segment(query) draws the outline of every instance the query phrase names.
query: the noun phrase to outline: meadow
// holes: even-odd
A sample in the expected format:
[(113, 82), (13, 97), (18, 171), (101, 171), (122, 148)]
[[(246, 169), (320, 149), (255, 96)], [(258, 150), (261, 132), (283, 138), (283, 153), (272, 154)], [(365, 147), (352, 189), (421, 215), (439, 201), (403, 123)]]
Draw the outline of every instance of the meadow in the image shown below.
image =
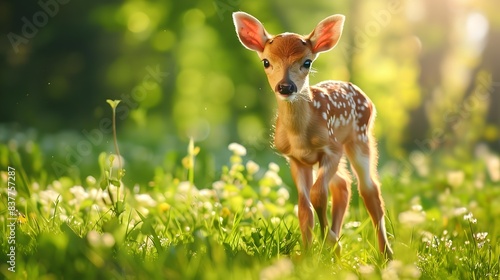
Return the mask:
[[(4, 40), (0, 40), (0, 210), (0, 279), (391, 279), (500, 279), (500, 110), (499, 1), (366, 0), (346, 1), (309, 0), (263, 1), (225, 0), (155, 1), (44, 0), (38, 1), (3, 1), (0, 7)], [(386, 207), (386, 224), (395, 259), (388, 262), (379, 254), (373, 227), (353, 181), (351, 202), (342, 228), (340, 257), (323, 240), (316, 224), (314, 243), (308, 253), (303, 251), (296, 206), (297, 194), (287, 162), (271, 146), (276, 103), (260, 59), (240, 45), (232, 19), (232, 12), (245, 11), (259, 18), (273, 35), (286, 31), (309, 35), (319, 21), (335, 13), (347, 16), (339, 46), (314, 62), (311, 84), (326, 80), (350, 81), (360, 87), (378, 107), (374, 132), (380, 153), (378, 168)], [(112, 118), (106, 98), (123, 102), (109, 102), (115, 113)]]
[(206, 176), (196, 168), (200, 149), (193, 141), (189, 142), (179, 162), (179, 172), (169, 172), (161, 166), (146, 166), (156, 172), (147, 184), (126, 184), (123, 179), (129, 174), (121, 167), (123, 158), (104, 150), (93, 160), (100, 172), (78, 176), (65, 175), (53, 178), (45, 172), (32, 172), (46, 156), (36, 141), (12, 141), (0, 144), (1, 186), (0, 218), (2, 222), (0, 239), (2, 246), (0, 274), (7, 279), (498, 279), (500, 274), (499, 218), (500, 190), (499, 157), (483, 146), (478, 146), (474, 159), (469, 162), (453, 163), (459, 168), (445, 168), (446, 164), (431, 164), (435, 155), (415, 150), (406, 162), (382, 161), (379, 167), (386, 207), (389, 237), (395, 253), (393, 261), (388, 262), (380, 256), (370, 219), (353, 183), (353, 197), (344, 225), (341, 239), (342, 256), (336, 256), (333, 249), (324, 243), (316, 226), (316, 237), (312, 249), (306, 253), (302, 250), (296, 210), (296, 193), (293, 184), (287, 184), (282, 177), (288, 166), (254, 159), (248, 155), (245, 147), (236, 143), (228, 144), (228, 157), (216, 173), (220, 175), (207, 187), (196, 187), (196, 178)]

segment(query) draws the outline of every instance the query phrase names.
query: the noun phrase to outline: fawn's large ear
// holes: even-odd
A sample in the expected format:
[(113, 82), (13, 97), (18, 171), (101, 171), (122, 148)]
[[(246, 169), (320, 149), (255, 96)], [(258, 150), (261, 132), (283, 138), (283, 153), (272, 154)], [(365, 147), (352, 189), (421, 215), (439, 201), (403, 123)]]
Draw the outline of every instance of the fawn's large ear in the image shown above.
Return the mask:
[(339, 40), (342, 33), (345, 17), (342, 15), (333, 15), (326, 18), (319, 23), (314, 30), (310, 33), (308, 37), (312, 44), (313, 49), (312, 49), (314, 53), (318, 53), (327, 51), (335, 47)]
[(261, 52), (264, 50), (265, 43), (271, 38), (270, 34), (266, 31), (261, 22), (254, 17), (246, 13), (242, 12), (234, 12), (233, 15), (233, 19), (237, 34), (240, 41), (245, 47), (249, 49), (254, 51)]

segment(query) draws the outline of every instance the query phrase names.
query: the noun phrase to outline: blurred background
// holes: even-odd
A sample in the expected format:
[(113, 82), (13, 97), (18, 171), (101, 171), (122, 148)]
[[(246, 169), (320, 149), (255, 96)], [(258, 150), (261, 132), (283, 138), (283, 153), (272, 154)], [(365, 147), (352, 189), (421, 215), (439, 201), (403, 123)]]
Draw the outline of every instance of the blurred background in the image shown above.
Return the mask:
[[(227, 144), (237, 141), (247, 147), (248, 157), (262, 164), (272, 161), (285, 165), (285, 161), (271, 148), (275, 101), (258, 57), (241, 46), (234, 31), (231, 12), (242, 10), (256, 16), (272, 34), (288, 31), (307, 35), (321, 19), (337, 12), (346, 15), (345, 29), (337, 49), (321, 55), (313, 66), (318, 71), (311, 78), (312, 84), (327, 79), (352, 81), (362, 88), (377, 106), (378, 114), (375, 133), (379, 142), (381, 169), (383, 174), (427, 172), (414, 168), (425, 162), (431, 171), (437, 165), (459, 170), (464, 163), (500, 150), (500, 31), (499, 2), (491, 0), (369, 0), (333, 1), (319, 0), (300, 1), (200, 0), (176, 1), (108, 1), (43, 0), (37, 1), (0, 1), (1, 56), (0, 63), (0, 139), (9, 149), (16, 148), (27, 158), (23, 164), (28, 173), (57, 177), (71, 175), (82, 177), (98, 172), (97, 155), (101, 152), (113, 152), (110, 122), (112, 114), (106, 99), (122, 99), (117, 111), (118, 140), (127, 171), (126, 182), (145, 184), (161, 171), (183, 174), (181, 162), (191, 136), (201, 150), (196, 162), (197, 174), (195, 181), (199, 187), (209, 186), (228, 157)], [(3, 152), (2, 165), (8, 165), (7, 155)], [(281, 170), (287, 178), (287, 168)]]

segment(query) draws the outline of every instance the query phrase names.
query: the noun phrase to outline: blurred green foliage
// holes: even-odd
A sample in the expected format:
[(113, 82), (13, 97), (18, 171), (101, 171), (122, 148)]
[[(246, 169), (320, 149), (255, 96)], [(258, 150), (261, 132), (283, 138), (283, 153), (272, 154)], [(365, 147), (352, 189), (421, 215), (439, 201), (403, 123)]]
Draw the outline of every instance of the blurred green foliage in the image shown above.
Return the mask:
[[(324, 0), (302, 1), (197, 0), (183, 1), (81, 1), (44, 0), (28, 4), (18, 1), (1, 2), (0, 29), (4, 35), (0, 41), (1, 63), (0, 139), (5, 143), (16, 139), (37, 149), (49, 151), (42, 165), (49, 166), (55, 175), (73, 165), (93, 168), (97, 153), (111, 150), (110, 114), (105, 99), (122, 99), (117, 111), (118, 131), (124, 157), (135, 177), (150, 178), (155, 171), (143, 168), (146, 161), (173, 171), (179, 162), (185, 145), (191, 137), (204, 148), (197, 166), (211, 175), (222, 157), (214, 155), (223, 152), (228, 142), (237, 141), (248, 147), (250, 154), (266, 162), (277, 157), (269, 151), (275, 103), (260, 63), (255, 54), (243, 48), (237, 40), (231, 18), (232, 11), (242, 10), (257, 16), (273, 34), (289, 31), (305, 34), (310, 32), (318, 21), (331, 14), (341, 13), (347, 16), (343, 37), (336, 49), (319, 57), (314, 66), (318, 71), (311, 78), (312, 84), (327, 79), (349, 80), (359, 85), (374, 101), (378, 109), (376, 133), (383, 160), (406, 158), (413, 149), (431, 155), (444, 154), (468, 160), (478, 142), (485, 142), (496, 149), (500, 148), (500, 114), (496, 108), (500, 102), (496, 81), (500, 81), (499, 56), (494, 50), (500, 36), (500, 23), (494, 13), (499, 4), (492, 1), (458, 2), (357, 0), (332, 3)], [(201, 179), (201, 185), (211, 180)]]
[[(0, 179), (5, 185), (7, 165), (16, 168), (17, 210), (26, 215), (18, 220), (18, 242), (19, 278), (85, 275), (88, 279), (143, 275), (154, 279), (238, 277), (254, 278), (280, 274), (273, 269), (283, 266), (289, 277), (330, 276), (369, 278), (441, 278), (452, 275), (457, 278), (498, 276), (498, 208), (499, 157), (490, 150), (500, 151), (500, 95), (497, 90), (500, 80), (500, 22), (498, 1), (368, 0), (338, 1), (317, 0), (305, 1), (196, 0), (182, 1), (97, 1), (45, 0), (28, 2), (0, 1)], [(380, 174), (386, 200), (391, 239), (400, 258), (386, 267), (374, 265), (373, 232), (358, 196), (354, 196), (345, 230), (346, 256), (337, 261), (317, 242), (315, 256), (300, 256), (294, 208), (295, 194), (284, 159), (270, 149), (275, 102), (258, 58), (238, 43), (230, 15), (239, 9), (257, 16), (273, 35), (286, 31), (308, 34), (321, 19), (336, 12), (347, 15), (347, 21), (339, 46), (315, 61), (311, 83), (328, 79), (349, 80), (362, 87), (379, 109), (375, 130), (381, 152)], [(112, 114), (106, 99), (122, 100), (116, 109), (118, 141), (127, 175), (121, 178), (107, 155), (113, 151)], [(244, 144), (247, 158), (243, 159), (237, 148), (227, 151), (227, 144), (235, 141)], [(4, 253), (0, 269), (3, 275), (7, 274)]]

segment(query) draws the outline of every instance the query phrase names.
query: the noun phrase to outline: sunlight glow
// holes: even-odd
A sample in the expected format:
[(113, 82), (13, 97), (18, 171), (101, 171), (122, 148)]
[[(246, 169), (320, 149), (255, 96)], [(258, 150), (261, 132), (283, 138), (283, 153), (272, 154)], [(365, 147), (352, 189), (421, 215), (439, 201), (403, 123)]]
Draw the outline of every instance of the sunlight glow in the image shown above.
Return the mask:
[(489, 24), (487, 18), (482, 14), (477, 12), (473, 12), (468, 15), (466, 21), (466, 37), (470, 44), (476, 49), (480, 50), (484, 47), (485, 39), (488, 33), (489, 28)]
[(130, 31), (136, 33), (142, 32), (146, 30), (150, 25), (150, 20), (149, 16), (142, 12), (136, 12), (132, 14), (131, 14), (129, 18), (128, 17), (128, 22), (127, 26)]

